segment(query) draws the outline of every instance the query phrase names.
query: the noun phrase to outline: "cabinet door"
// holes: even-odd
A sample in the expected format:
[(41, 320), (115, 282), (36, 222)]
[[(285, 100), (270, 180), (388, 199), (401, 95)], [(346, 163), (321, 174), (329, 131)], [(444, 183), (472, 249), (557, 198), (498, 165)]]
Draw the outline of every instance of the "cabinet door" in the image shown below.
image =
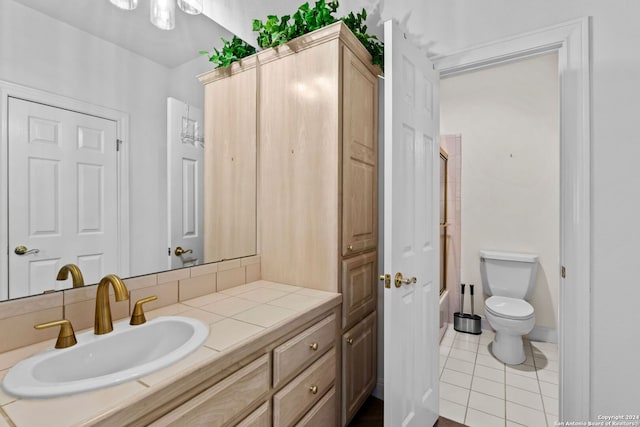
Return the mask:
[(256, 254), (257, 182), (257, 148), (256, 71), (255, 67), (205, 85), (204, 207), (204, 261), (210, 262), (247, 256)]
[(342, 254), (345, 256), (377, 247), (377, 132), (378, 98), (377, 79), (348, 48), (343, 47), (343, 130), (343, 177)]
[(377, 277), (376, 279), (377, 252), (373, 251), (351, 258), (347, 259), (342, 262), (342, 277), (343, 310), (342, 328), (349, 328), (376, 308), (377, 300)]
[(373, 390), (376, 383), (376, 313), (374, 312), (343, 335), (343, 347), (342, 356), (343, 360), (342, 389), (342, 413), (343, 419), (342, 425), (346, 425), (356, 413)]

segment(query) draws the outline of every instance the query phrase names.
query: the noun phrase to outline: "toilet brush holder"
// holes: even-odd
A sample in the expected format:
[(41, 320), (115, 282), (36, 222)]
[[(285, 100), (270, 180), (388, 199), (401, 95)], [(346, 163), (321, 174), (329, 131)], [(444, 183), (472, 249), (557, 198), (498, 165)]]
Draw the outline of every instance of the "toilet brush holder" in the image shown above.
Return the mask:
[(454, 315), (454, 329), (459, 332), (467, 333), (471, 334), (478, 335), (482, 333), (481, 326), (481, 317), (478, 315), (473, 315), (466, 313), (455, 312)]
[(461, 283), (461, 297), (460, 312), (454, 313), (454, 329), (459, 332), (467, 333), (477, 335), (482, 334), (481, 325), (481, 317), (474, 314), (474, 301), (473, 297), (474, 293), (474, 284), (469, 285), (471, 301), (471, 314), (464, 313), (464, 289), (465, 285)]

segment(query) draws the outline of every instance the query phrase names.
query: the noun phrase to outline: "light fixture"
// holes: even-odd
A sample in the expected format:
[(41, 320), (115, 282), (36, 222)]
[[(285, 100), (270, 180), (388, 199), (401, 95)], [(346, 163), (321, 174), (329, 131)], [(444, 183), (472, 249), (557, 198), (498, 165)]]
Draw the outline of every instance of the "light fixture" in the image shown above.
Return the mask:
[[(175, 26), (176, 1), (181, 10), (188, 14), (195, 15), (202, 13), (203, 7), (203, 0), (150, 0), (150, 20), (153, 25), (162, 30), (172, 30)], [(135, 10), (138, 4), (138, 0), (108, 0), (113, 4), (119, 8), (126, 10)]]
[(150, 0), (150, 21), (158, 28), (164, 30), (172, 30), (175, 26), (175, 0)]
[(177, 0), (177, 3), (181, 10), (188, 14), (195, 15), (202, 13), (203, 7), (203, 0)]
[(126, 10), (132, 10), (136, 9), (138, 2), (138, 0), (110, 0), (110, 2), (119, 8)]

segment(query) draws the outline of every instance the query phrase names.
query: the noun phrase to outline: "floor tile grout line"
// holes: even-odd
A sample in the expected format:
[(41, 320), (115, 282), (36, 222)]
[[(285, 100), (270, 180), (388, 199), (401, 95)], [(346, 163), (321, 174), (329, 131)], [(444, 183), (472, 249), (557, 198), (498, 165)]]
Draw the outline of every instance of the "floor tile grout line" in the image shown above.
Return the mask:
[(547, 426), (549, 425), (547, 417), (546, 409), (545, 408), (545, 404), (540, 383), (540, 379), (538, 375), (538, 368), (536, 362), (535, 357), (533, 354), (533, 346), (532, 346), (530, 341), (529, 340), (529, 345), (531, 350), (534, 363), (538, 388), (539, 393), (542, 406), (542, 411), (544, 415)]
[[(532, 343), (527, 339), (526, 344), (529, 347), (531, 356), (533, 360), (533, 367), (535, 371), (535, 379), (537, 384), (538, 393), (531, 390), (507, 383), (507, 364), (501, 364), (502, 368), (504, 399), (503, 399), (505, 407), (504, 418), (505, 427), (509, 420), (507, 417), (507, 402), (509, 402), (507, 395), (507, 387), (510, 386), (516, 389), (531, 393), (537, 394), (540, 398), (542, 406), (542, 410), (515, 402), (512, 403), (537, 412), (541, 412), (545, 418), (545, 422), (548, 425), (547, 413), (544, 401), (545, 396), (551, 399), (556, 399), (542, 393), (541, 384), (542, 383), (558, 386), (557, 385), (546, 381), (542, 381), (538, 375), (539, 370), (536, 364)], [(471, 375), (471, 387), (468, 389), (469, 393), (465, 409), (464, 420), (466, 420), (469, 414), (469, 410), (473, 409), (489, 416), (497, 417), (497, 416), (482, 409), (470, 408), (471, 392), (475, 391), (476, 393), (495, 398), (493, 395), (472, 389), (474, 380), (478, 378), (498, 384), (499, 382), (476, 375), (476, 370), (478, 365), (482, 366), (489, 369), (496, 369), (495, 367), (483, 365), (478, 363), (478, 359), (480, 346), (479, 340), (476, 344), (476, 349), (473, 367), (473, 372)], [(468, 363), (472, 363), (469, 360), (459, 359), (450, 355), (454, 348), (461, 350), (473, 352), (463, 348), (453, 347), (453, 344), (460, 335), (456, 330), (453, 340), (446, 357), (442, 373), (443, 373), (449, 358)], [(534, 380), (532, 377), (525, 375), (520, 375), (520, 372), (514, 371), (513, 374), (522, 377)], [(463, 374), (470, 375), (468, 373), (449, 368), (452, 371)], [(464, 388), (457, 384), (453, 384), (443, 381), (443, 382), (457, 387)], [(449, 399), (443, 399), (450, 402)], [(489, 356), (496, 358), (490, 354)]]

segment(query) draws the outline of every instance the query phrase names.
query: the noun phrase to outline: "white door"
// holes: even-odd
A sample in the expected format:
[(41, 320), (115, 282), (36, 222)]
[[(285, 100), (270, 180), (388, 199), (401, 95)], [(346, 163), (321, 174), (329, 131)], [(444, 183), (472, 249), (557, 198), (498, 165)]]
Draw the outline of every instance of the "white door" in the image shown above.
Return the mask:
[[(438, 370), (438, 321), (439, 271), (438, 210), (439, 204), (438, 75), (424, 54), (408, 40), (395, 22), (387, 21), (385, 25), (385, 95), (384, 184), (384, 272), (390, 274), (391, 279), (384, 289), (384, 424), (389, 427), (404, 426), (431, 426), (437, 421), (439, 408)], [(394, 279), (395, 273), (401, 273), (408, 282), (415, 276), (416, 282), (396, 285)]]
[[(59, 268), (69, 262), (80, 266), (86, 284), (96, 283), (108, 272), (118, 272), (118, 245), (117, 142), (116, 137), (117, 125), (114, 121), (38, 103), (10, 97), (8, 104), (8, 132), (9, 240), (9, 297), (14, 298), (41, 293), (45, 290), (71, 288), (71, 278), (61, 283), (55, 280)], [(21, 255), (15, 249), (24, 245), (29, 252)]]
[(204, 156), (203, 123), (204, 118), (202, 109), (196, 108), (174, 98), (168, 98), (168, 138), (168, 214), (169, 218), (168, 267), (172, 269), (195, 265), (203, 262), (203, 163)]

